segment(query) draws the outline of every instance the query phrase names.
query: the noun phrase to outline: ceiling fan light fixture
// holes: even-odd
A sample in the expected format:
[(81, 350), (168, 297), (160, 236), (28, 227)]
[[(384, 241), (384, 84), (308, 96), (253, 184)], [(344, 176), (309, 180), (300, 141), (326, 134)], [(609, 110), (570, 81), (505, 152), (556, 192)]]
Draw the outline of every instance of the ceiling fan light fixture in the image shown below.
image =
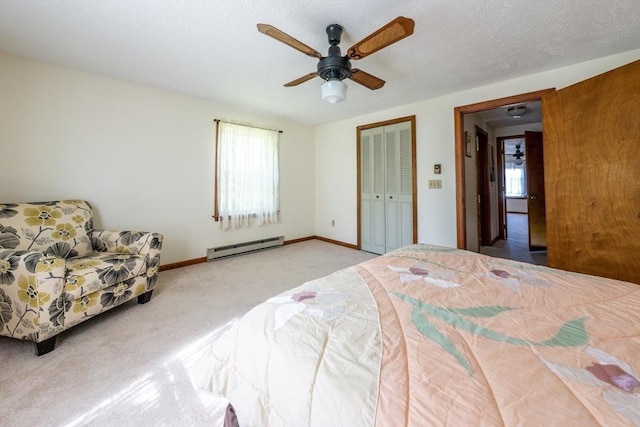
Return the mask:
[(507, 109), (506, 114), (510, 117), (515, 118), (519, 118), (523, 115), (528, 111), (526, 107), (527, 106), (520, 105), (522, 106), (517, 106), (511, 107)]
[(515, 153), (512, 155), (514, 158), (513, 163), (518, 166), (523, 164), (524, 162), (525, 161), (521, 158), (524, 156), (524, 153), (520, 150), (521, 146), (520, 144), (517, 144)]
[(333, 104), (346, 100), (347, 85), (340, 80), (336, 79), (327, 79), (321, 86), (322, 100)]

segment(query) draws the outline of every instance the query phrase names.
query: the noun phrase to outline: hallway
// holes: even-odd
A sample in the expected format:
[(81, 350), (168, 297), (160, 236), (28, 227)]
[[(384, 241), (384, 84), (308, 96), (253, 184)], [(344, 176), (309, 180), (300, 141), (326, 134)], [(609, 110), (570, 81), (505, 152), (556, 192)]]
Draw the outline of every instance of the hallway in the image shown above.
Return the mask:
[(530, 252), (528, 245), (528, 218), (527, 214), (515, 213), (507, 213), (507, 234), (508, 238), (506, 240), (500, 239), (495, 242), (492, 246), (481, 246), (480, 253), (491, 256), (515, 260), (528, 263), (540, 265), (547, 265), (547, 251), (536, 251)]

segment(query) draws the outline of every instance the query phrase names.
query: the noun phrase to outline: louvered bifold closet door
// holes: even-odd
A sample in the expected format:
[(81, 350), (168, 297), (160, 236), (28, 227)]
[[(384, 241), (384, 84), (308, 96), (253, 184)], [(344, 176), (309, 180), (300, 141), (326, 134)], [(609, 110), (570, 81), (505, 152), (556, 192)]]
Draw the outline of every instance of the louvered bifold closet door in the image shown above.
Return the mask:
[(361, 133), (361, 208), (361, 246), (363, 250), (379, 254), (385, 253), (385, 215), (384, 192), (385, 155), (384, 150), (384, 136), (382, 128), (367, 129)]
[(386, 235), (385, 252), (413, 243), (413, 213), (412, 160), (411, 127), (409, 121), (395, 125), (385, 126), (384, 130), (385, 138), (385, 199), (386, 207), (385, 211)]

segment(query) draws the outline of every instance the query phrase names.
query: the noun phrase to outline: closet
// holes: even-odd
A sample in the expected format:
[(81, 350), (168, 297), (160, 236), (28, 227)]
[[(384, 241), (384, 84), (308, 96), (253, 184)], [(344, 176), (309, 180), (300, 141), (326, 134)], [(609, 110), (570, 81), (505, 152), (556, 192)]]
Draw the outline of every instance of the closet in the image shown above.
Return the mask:
[(360, 246), (362, 250), (379, 254), (383, 254), (392, 250), (415, 242), (415, 178), (415, 167), (414, 120), (407, 120), (402, 122), (367, 128), (359, 128), (360, 194)]

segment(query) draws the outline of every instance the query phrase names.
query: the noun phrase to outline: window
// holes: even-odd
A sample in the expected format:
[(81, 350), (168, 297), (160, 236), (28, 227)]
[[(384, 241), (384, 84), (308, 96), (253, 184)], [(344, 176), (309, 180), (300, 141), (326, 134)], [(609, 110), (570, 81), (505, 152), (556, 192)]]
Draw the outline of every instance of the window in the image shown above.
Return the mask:
[(279, 132), (265, 129), (218, 121), (216, 141), (216, 178), (214, 218), (225, 228), (238, 228), (255, 224), (278, 222), (279, 198), (279, 173), (278, 156)]
[[(503, 142), (504, 146), (504, 165), (505, 193), (506, 197), (521, 198), (526, 197), (527, 192), (526, 183), (526, 148), (524, 136), (506, 137)], [(519, 161), (516, 160), (518, 157)]]
[(519, 165), (515, 164), (511, 158), (505, 162), (505, 187), (506, 197), (526, 197), (526, 162)]

